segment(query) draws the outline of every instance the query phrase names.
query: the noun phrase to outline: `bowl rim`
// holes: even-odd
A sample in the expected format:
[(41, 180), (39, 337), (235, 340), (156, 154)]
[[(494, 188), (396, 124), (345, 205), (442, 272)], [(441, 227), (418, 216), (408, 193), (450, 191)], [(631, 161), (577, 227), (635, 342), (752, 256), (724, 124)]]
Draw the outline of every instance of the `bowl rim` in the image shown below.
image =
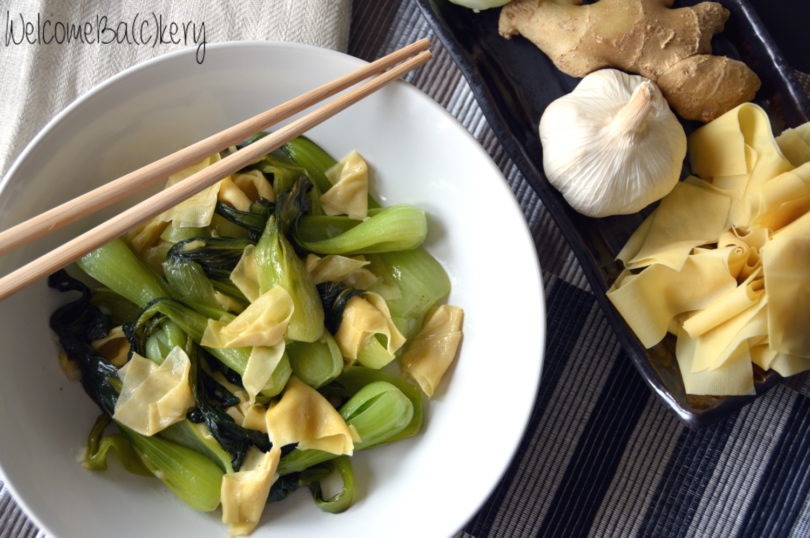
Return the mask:
[[(536, 381), (529, 399), (532, 403), (521, 410), (520, 431), (508, 455), (498, 466), (498, 479), (486, 488), (483, 495), (475, 504), (464, 521), (459, 521), (455, 531), (460, 531), (488, 500), (517, 456), (526, 436), (539, 392), (545, 359), (547, 336), (547, 313), (544, 282), (536, 246), (522, 210), (503, 173), (477, 139), (448, 111), (424, 92), (401, 78), (391, 84), (407, 87), (409, 92), (452, 122), (458, 129), (459, 135), (466, 138), (470, 145), (489, 165), (493, 173), (503, 181), (496, 182), (525, 224), (520, 228), (521, 240), (526, 243), (534, 263), (532, 272), (538, 299), (535, 305), (541, 323), (537, 323), (536, 340), (529, 351), (537, 354), (535, 366)], [(51, 118), (31, 139), (14, 159), (0, 180), (0, 196), (2, 196), (19, 168), (55, 127), (100, 93), (138, 72), (159, 63), (183, 56), (192, 56), (195, 52), (195, 47), (188, 47), (159, 55), (134, 64), (104, 79), (77, 97)], [(302, 43), (268, 40), (233, 40), (207, 44), (211, 51), (257, 47), (294, 49), (340, 56), (353, 62), (369, 62), (340, 51)], [(32, 508), (26, 496), (21, 493), (9, 478), (0, 459), (0, 480), (29, 520), (48, 535), (57, 536)]]

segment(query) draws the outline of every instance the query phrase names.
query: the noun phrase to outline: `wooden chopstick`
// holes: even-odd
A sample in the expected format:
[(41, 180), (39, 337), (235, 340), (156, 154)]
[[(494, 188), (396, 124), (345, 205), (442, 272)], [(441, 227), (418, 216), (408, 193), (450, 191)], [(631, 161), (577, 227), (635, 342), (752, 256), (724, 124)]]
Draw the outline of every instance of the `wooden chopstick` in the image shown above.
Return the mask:
[(162, 191), (122, 212), (110, 219), (27, 264), (0, 279), (0, 301), (41, 278), (71, 263), (87, 253), (121, 235), (130, 229), (152, 218), (225, 177), (258, 160), (263, 156), (381, 88), (428, 61), (433, 56), (428, 50), (417, 55), (338, 97), (317, 109)]
[(429, 39), (424, 38), (341, 77), (199, 141), (191, 145), (131, 172), (82, 195), (10, 228), (0, 233), (0, 255), (28, 243), (125, 198), (132, 194), (198, 162), (214, 153), (225, 149), (272, 125), (281, 122), (331, 96), (371, 76), (379, 73), (407, 58), (430, 47)]

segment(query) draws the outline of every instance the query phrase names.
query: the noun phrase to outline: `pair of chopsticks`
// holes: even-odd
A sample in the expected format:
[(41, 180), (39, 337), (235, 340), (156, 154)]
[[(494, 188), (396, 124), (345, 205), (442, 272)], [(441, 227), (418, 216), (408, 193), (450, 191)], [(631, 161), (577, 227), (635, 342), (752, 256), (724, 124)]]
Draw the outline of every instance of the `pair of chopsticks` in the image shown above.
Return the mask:
[(221, 151), (330, 97), (374, 75), (379, 75), (281, 128), (130, 208), (5, 276), (0, 279), (0, 301), (45, 276), (73, 262), (79, 258), (248, 165), (421, 65), (431, 58), (429, 39), (422, 39), (363, 67), (173, 153), (0, 233), (0, 254), (6, 253), (108, 206), (217, 152)]

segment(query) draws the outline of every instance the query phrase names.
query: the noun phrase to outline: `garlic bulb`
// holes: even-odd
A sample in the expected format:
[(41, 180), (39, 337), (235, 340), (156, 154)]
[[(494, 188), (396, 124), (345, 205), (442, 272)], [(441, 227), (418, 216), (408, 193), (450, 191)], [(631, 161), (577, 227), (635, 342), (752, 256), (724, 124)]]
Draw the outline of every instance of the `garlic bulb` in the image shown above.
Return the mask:
[(585, 76), (572, 92), (552, 102), (546, 109), (540, 120), (539, 133), (543, 149), (543, 164), (547, 178), (563, 195), (570, 205), (580, 213), (594, 217), (634, 213), (669, 193), (678, 181), (687, 147), (685, 131), (655, 84), (641, 76), (631, 75), (612, 69), (602, 69)]

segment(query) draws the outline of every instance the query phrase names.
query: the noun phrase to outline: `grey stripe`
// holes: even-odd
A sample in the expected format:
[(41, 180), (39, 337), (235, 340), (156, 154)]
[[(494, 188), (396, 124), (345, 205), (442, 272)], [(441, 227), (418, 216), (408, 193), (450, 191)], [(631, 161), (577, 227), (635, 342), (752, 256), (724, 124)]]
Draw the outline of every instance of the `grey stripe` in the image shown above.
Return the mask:
[(532, 229), (537, 247), (541, 265), (545, 271), (549, 272), (570, 283), (575, 285), (584, 290), (590, 291), (583, 272), (568, 244), (560, 232), (550, 213), (544, 209), (539, 212), (539, 219), (533, 224)]
[(648, 506), (662, 477), (662, 472), (672, 453), (674, 443), (661, 442), (661, 440), (676, 439), (684, 427), (658, 399), (650, 398), (629, 441), (611, 484), (594, 521), (590, 536), (629, 536), (637, 534)]
[(810, 497), (807, 497), (804, 503), (800, 517), (797, 520), (790, 534), (791, 538), (805, 538), (810, 535)]
[(724, 448), (712, 477), (709, 481), (702, 500), (694, 516), (687, 536), (733, 536), (739, 531), (739, 527), (760, 481), (769, 453), (777, 443), (789, 414), (781, 411), (790, 408), (795, 394), (785, 387), (777, 387), (743, 410), (736, 420), (734, 428)]
[(4, 486), (0, 486), (0, 538), (32, 538), (37, 536), (38, 530), (27, 518), (23, 511), (17, 506), (8, 490)]
[(499, 508), (493, 525), (492, 537), (526, 536), (535, 534), (550, 504), (583, 429), (606, 380), (602, 375), (587, 375), (587, 372), (601, 372), (609, 370), (611, 364), (618, 354), (618, 346), (598, 307), (594, 304), (583, 327), (544, 415), (520, 457), (520, 472), (509, 486), (503, 502)]
[(421, 89), (439, 103), (443, 108), (449, 108), (453, 95), (460, 82), (461, 76), (448, 52), (440, 43), (436, 42), (433, 47), (434, 58), (431, 62), (415, 72), (410, 82)]

